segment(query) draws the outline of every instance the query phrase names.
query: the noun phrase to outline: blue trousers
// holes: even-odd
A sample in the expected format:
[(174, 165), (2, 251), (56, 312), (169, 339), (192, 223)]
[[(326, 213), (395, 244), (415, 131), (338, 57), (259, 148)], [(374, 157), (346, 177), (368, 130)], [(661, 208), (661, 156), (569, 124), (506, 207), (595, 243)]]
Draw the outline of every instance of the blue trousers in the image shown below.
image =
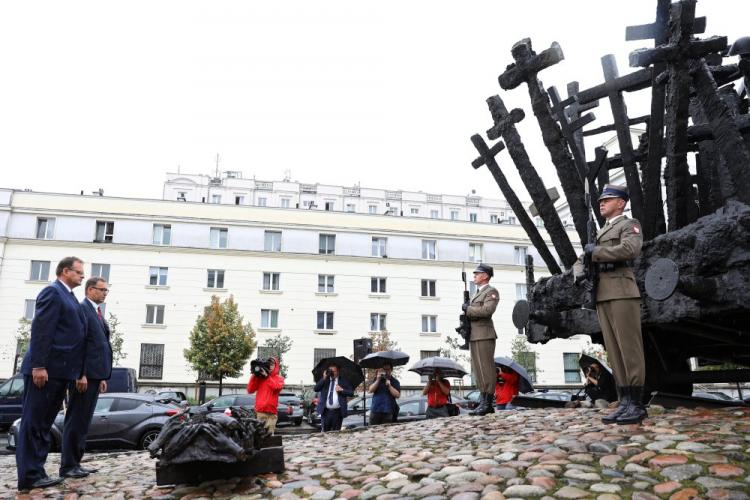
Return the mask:
[(23, 410), (16, 445), (16, 459), (18, 482), (18, 489), (28, 489), (35, 481), (47, 477), (44, 467), (51, 443), (50, 430), (57, 414), (61, 408), (67, 386), (69, 381), (65, 379), (50, 378), (42, 389), (35, 386), (30, 375), (24, 375)]
[(69, 386), (69, 403), (64, 422), (60, 471), (61, 475), (79, 466), (85, 450), (87, 436), (99, 395), (99, 388), (100, 380), (90, 380), (88, 382), (87, 390), (82, 393), (78, 392), (75, 387), (75, 382), (71, 382)]
[(324, 408), (323, 413), (321, 417), (321, 429), (323, 432), (335, 430), (340, 430), (342, 425), (342, 414), (340, 409), (330, 409)]

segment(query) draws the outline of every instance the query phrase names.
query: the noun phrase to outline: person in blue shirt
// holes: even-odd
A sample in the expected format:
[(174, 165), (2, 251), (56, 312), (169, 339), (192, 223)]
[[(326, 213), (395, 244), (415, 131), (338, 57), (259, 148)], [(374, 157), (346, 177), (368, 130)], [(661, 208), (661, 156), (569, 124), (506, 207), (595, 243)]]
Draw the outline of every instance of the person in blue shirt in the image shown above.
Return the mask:
[(392, 374), (393, 367), (389, 364), (385, 364), (382, 368), (377, 370), (375, 379), (369, 386), (368, 391), (373, 394), (371, 406), (370, 421), (370, 425), (376, 425), (394, 422), (394, 415), (397, 411), (398, 407), (396, 400), (400, 397), (400, 383)]

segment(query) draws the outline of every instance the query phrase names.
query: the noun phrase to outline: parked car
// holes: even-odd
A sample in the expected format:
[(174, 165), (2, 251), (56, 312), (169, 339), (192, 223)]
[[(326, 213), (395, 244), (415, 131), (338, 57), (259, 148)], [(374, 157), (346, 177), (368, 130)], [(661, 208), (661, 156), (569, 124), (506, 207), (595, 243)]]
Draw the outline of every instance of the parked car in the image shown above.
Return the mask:
[[(407, 398), (398, 401), (399, 406), (398, 423), (403, 423), (417, 421), (426, 419), (427, 403), (427, 396), (421, 395)], [(342, 423), (342, 428), (351, 429), (369, 425), (369, 415), (370, 411), (368, 408), (366, 422), (361, 413), (347, 416)], [(469, 412), (464, 408), (459, 406), (461, 416)]]
[(155, 399), (163, 401), (169, 401), (174, 403), (180, 406), (185, 407), (189, 406), (187, 397), (184, 392), (172, 390), (164, 390), (155, 392)]
[(279, 396), (279, 404), (277, 410), (279, 413), (279, 422), (283, 421), (281, 413), (285, 413), (284, 422), (289, 422), (296, 426), (300, 426), (304, 418), (303, 413), (304, 404), (299, 396), (293, 393), (281, 392)]
[(479, 400), (481, 394), (479, 390), (473, 390), (466, 394), (464, 398), (467, 402), (466, 404), (468, 409), (472, 409), (476, 408), (479, 404)]
[(10, 427), (13, 422), (21, 416), (22, 408), (22, 401), (24, 385), (24, 380), (22, 374), (17, 374), (4, 382), (0, 387), (0, 430), (5, 430)]
[[(210, 412), (224, 412), (230, 407), (241, 407), (250, 410), (255, 410), (255, 394), (226, 394), (218, 397), (199, 406), (190, 407), (189, 412), (194, 413), (206, 410)], [(277, 406), (277, 414), (278, 416), (277, 425), (292, 424), (300, 426), (303, 418), (301, 404), (298, 397), (292, 393), (282, 393), (279, 397), (279, 402)]]
[[(117, 448), (146, 449), (157, 436), (168, 419), (183, 411), (174, 404), (158, 402), (150, 395), (131, 393), (111, 393), (107, 392), (99, 396), (87, 438), (86, 449), (103, 448)], [(56, 417), (51, 430), (51, 450), (55, 451), (60, 449), (64, 424), (64, 412), (60, 411)], [(8, 436), (9, 448), (14, 448), (16, 444), (20, 418), (11, 425)]]
[(113, 367), (110, 379), (107, 382), (107, 391), (114, 393), (124, 393), (122, 392), (134, 393), (138, 392), (137, 372), (132, 368), (120, 367)]

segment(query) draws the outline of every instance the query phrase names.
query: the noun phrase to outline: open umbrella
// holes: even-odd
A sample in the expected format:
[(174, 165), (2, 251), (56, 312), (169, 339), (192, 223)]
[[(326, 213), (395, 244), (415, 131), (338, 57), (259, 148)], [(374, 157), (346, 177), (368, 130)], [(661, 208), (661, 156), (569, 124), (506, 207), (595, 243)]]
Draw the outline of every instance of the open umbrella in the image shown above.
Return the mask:
[(416, 362), (409, 370), (417, 373), (421, 375), (433, 375), (436, 369), (440, 369), (443, 376), (449, 378), (460, 378), (467, 374), (467, 372), (462, 366), (452, 359), (440, 357), (428, 357)]
[(361, 359), (359, 363), (360, 367), (373, 369), (382, 368), (385, 363), (389, 363), (393, 366), (401, 366), (406, 364), (409, 360), (409, 355), (400, 351), (379, 351), (368, 355)]
[(353, 389), (365, 380), (361, 368), (348, 358), (342, 356), (322, 358), (312, 371), (312, 373), (316, 382), (321, 379), (325, 370), (332, 364), (338, 365), (339, 370), (339, 376), (349, 382)]
[[(605, 362), (594, 357), (582, 353), (578, 363), (581, 369), (586, 373), (586, 369), (592, 365), (596, 364), (600, 366), (598, 384), (599, 393), (591, 393), (587, 392), (592, 398), (597, 397), (611, 401), (616, 400), (616, 391), (615, 389), (616, 383), (610, 369)], [(583, 383), (588, 383), (585, 379)]]
[(526, 370), (514, 360), (500, 356), (494, 358), (495, 366), (505, 366), (516, 372), (520, 376), (519, 385), (519, 392), (523, 393), (530, 392), (534, 390), (529, 376)]
[(611, 368), (603, 361), (597, 358), (590, 356), (586, 354), (582, 354), (578, 362), (581, 369), (584, 370), (588, 367), (593, 364), (598, 364), (608, 372), (611, 374)]

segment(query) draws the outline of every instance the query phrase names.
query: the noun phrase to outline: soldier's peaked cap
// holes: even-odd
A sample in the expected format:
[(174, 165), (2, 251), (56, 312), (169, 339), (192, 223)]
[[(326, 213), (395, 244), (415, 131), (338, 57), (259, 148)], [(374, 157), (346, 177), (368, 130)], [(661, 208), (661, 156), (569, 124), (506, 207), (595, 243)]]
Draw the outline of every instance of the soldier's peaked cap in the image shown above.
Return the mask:
[(604, 199), (611, 198), (621, 198), (628, 202), (629, 198), (629, 194), (627, 186), (622, 185), (606, 184), (601, 194), (598, 199), (600, 201)]
[(492, 267), (486, 264), (479, 264), (475, 270), (474, 269), (473, 273), (486, 273), (490, 277), (494, 276), (494, 271)]

